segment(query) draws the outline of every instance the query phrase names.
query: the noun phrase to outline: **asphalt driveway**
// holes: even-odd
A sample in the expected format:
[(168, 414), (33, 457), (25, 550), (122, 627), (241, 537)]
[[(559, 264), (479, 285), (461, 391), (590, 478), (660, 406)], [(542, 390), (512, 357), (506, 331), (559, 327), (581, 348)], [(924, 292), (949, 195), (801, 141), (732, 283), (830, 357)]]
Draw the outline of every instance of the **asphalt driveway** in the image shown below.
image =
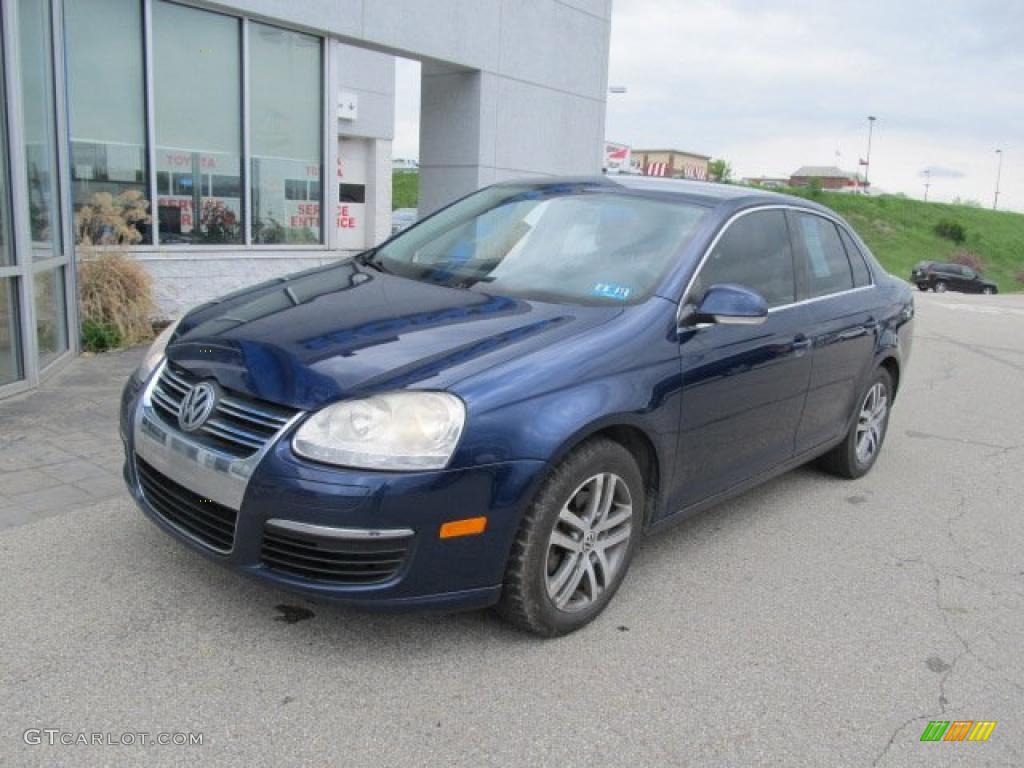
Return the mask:
[[(488, 614), (378, 616), (314, 604), (231, 574), (182, 547), (144, 520), (116, 486), (96, 480), (119, 473), (115, 415), (117, 382), (135, 362), (131, 355), (78, 361), (44, 392), (0, 404), (0, 623), (0, 765), (181, 764), (198, 760), (217, 765), (473, 766), (550, 765), (1011, 766), (1024, 764), (1024, 315), (1024, 296), (919, 295), (915, 354), (897, 400), (885, 450), (871, 475), (850, 483), (803, 468), (646, 542), (611, 608), (587, 629), (554, 642), (512, 632)], [(57, 729), (69, 733), (203, 733), (203, 745), (26, 745), (25, 729)], [(996, 720), (988, 743), (919, 742), (929, 720)], [(54, 466), (92, 464), (96, 473), (72, 482)], [(53, 482), (82, 491), (39, 503)], [(43, 436), (58, 453), (28, 458)], [(89, 428), (60, 412), (82, 407)]]

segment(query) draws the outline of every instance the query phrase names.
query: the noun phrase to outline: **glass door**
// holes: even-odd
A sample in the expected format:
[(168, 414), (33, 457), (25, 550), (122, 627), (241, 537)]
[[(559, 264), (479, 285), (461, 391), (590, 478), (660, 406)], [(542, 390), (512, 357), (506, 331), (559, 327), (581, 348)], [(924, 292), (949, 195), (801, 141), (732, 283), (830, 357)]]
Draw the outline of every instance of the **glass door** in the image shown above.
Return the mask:
[(56, 94), (63, 93), (62, 68), (55, 15), (61, 6), (52, 0), (11, 0), (0, 5), (0, 143), (0, 397), (37, 384), (41, 374), (59, 360), (66, 359), (73, 346), (69, 323), (69, 308), (74, 306), (69, 289), (72, 265), (61, 170), (67, 159), (59, 152), (63, 107)]
[(19, 299), (19, 272), (15, 259), (9, 175), (9, 148), (7, 128), (6, 68), (5, 63), (6, 48), (3, 38), (3, 24), (0, 18), (0, 392), (24, 377), (21, 350)]

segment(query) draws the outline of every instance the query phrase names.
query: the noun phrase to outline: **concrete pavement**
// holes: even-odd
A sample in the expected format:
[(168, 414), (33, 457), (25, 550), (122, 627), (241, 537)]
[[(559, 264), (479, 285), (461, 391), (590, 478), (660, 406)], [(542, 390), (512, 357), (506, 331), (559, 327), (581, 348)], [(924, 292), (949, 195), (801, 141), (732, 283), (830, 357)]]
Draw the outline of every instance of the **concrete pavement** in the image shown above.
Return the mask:
[[(605, 614), (579, 634), (547, 642), (512, 632), (487, 613), (450, 616), (375, 616), (315, 604), (244, 579), (186, 550), (143, 519), (123, 494), (92, 503), (82, 498), (47, 516), (0, 531), (0, 702), (0, 763), (25, 766), (207, 763), (219, 765), (473, 766), (548, 765), (1010, 766), (1024, 764), (1024, 514), (1024, 296), (919, 295), (914, 358), (900, 390), (882, 457), (867, 478), (845, 482), (804, 467), (646, 542), (624, 586)], [(28, 728), (57, 728), (70, 732), (203, 732), (202, 746), (29, 746), (22, 739)], [(918, 740), (929, 720), (998, 720), (988, 743), (923, 743)], [(115, 472), (116, 434), (112, 420), (85, 460)], [(0, 404), (0, 431), (8, 436), (10, 404)], [(112, 415), (114, 401), (95, 407)]]

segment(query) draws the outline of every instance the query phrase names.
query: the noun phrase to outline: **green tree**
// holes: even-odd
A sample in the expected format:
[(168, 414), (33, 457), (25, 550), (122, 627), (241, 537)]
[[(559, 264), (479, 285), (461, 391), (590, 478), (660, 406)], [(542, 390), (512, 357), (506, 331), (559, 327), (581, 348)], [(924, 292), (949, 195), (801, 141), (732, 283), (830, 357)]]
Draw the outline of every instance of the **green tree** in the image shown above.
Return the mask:
[(732, 168), (729, 162), (721, 158), (710, 160), (708, 167), (708, 175), (709, 179), (716, 182), (727, 183), (732, 182)]

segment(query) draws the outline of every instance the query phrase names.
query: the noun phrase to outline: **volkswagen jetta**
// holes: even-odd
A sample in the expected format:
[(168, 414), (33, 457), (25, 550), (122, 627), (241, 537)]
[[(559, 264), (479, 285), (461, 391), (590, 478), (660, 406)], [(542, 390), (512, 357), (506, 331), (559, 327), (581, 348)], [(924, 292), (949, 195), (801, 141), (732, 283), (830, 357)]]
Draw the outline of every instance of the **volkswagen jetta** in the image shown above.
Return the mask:
[(805, 200), (731, 186), (622, 177), (507, 182), (468, 196), (355, 259), (272, 281), (195, 308), (162, 333), (124, 390), (121, 421), (127, 483), (140, 508), (161, 528), (207, 556), (277, 585), (319, 598), (381, 608), (475, 608), (493, 605), (519, 627), (550, 636), (578, 629), (599, 614), (620, 586), (643, 536), (812, 459), (845, 478), (862, 476), (877, 460), (910, 350), (913, 304), (908, 285), (887, 275), (852, 229), (830, 210)]

